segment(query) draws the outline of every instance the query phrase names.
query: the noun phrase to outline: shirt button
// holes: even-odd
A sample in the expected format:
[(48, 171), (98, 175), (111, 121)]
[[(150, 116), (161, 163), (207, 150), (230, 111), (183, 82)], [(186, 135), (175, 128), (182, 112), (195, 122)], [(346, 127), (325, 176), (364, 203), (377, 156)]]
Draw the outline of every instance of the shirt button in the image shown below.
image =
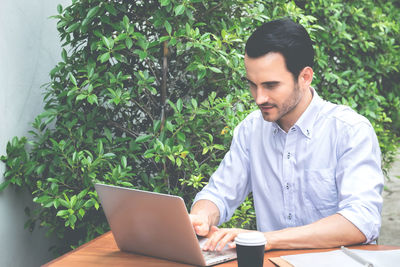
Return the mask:
[(286, 184), (286, 189), (289, 190), (289, 183)]
[(288, 219), (291, 220), (292, 218), (292, 214), (290, 212), (288, 215)]
[(287, 155), (287, 159), (290, 159), (290, 152), (288, 152)]

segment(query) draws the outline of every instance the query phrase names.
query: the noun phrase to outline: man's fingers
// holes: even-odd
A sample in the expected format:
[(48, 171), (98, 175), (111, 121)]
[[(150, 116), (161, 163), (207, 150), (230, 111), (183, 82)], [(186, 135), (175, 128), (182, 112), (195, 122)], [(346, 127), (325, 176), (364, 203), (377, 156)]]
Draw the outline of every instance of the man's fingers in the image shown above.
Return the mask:
[(218, 229), (217, 227), (213, 227), (210, 229), (210, 233), (207, 237), (209, 238), (203, 247), (203, 250), (215, 251), (214, 250), (220, 251), (224, 249), (226, 245), (231, 248), (235, 248), (236, 244), (233, 242), (236, 236), (241, 232), (245, 232), (248, 230), (238, 229)]
[(217, 247), (216, 248), (217, 251), (222, 251), (227, 244), (232, 241), (233, 241), (236, 235), (237, 234), (231, 233), (233, 232), (229, 232), (227, 233), (226, 233), (224, 237), (220, 240)]
[(207, 236), (209, 233), (209, 226), (207, 222), (201, 216), (189, 214), (189, 217), (196, 233), (197, 235), (202, 236)]
[(209, 232), (209, 228), (208, 225), (202, 224), (198, 224), (200, 225), (195, 225), (194, 228), (197, 235), (202, 236), (207, 236)]
[[(206, 251), (206, 250), (214, 250), (214, 246), (213, 248), (212, 246), (212, 243), (215, 237), (214, 234), (215, 233), (220, 230), (219, 229), (219, 228), (215, 226), (211, 226), (207, 235), (206, 236), (207, 240), (208, 239), (204, 244), (202, 248), (202, 249)], [(212, 247), (212, 249), (210, 248)]]
[(236, 248), (236, 243), (232, 241), (233, 242), (228, 243), (229, 248)]
[[(217, 246), (219, 246), (217, 250), (222, 250), (232, 237), (228, 229), (218, 229), (217, 227), (213, 228), (210, 230), (214, 232), (210, 236), (209, 234), (209, 239), (205, 244), (203, 248), (204, 250), (208, 250), (212, 251), (216, 250)], [(221, 246), (223, 248), (219, 249)]]
[(216, 232), (220, 230), (219, 229), (217, 226), (211, 226), (211, 228), (210, 229), (207, 237), (209, 238), (210, 237)]

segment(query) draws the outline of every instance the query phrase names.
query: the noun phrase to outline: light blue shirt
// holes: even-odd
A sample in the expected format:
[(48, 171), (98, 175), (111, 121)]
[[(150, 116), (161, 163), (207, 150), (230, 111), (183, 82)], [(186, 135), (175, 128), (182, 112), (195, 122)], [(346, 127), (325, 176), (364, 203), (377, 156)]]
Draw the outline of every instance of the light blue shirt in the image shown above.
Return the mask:
[(381, 218), (383, 179), (381, 168), (379, 144), (375, 133), (369, 121), (346, 106), (336, 105), (321, 99), (313, 89), (313, 98), (309, 106), (291, 129), (286, 133), (276, 123), (264, 121), (260, 110), (252, 112), (235, 129), (230, 149), (206, 186), (196, 195), (195, 202), (201, 199), (211, 200), (218, 207), (220, 214), (220, 224), (230, 219), (236, 209), (244, 200), (249, 193), (253, 194), (258, 230), (264, 232), (309, 224), (327, 216), (339, 213), (355, 225), (367, 237), (366, 244), (378, 238), (381, 222)]

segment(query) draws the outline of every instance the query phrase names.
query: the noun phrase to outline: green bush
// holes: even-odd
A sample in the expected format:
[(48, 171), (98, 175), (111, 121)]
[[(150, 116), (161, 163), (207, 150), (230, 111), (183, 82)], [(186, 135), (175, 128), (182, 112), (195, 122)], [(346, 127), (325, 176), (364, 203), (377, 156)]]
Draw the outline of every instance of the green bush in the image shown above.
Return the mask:
[(386, 173), (394, 159), (399, 144), (400, 124), (400, 74), (400, 26), (398, 22), (400, 18), (400, 3), (395, 1), (372, 1), (368, 0), (356, 1), (342, 1), (332, 0), (330, 1), (310, 1), (305, 7), (305, 13), (314, 16), (316, 20), (314, 21), (324, 28), (312, 34), (316, 43), (317, 67), (315, 84), (324, 98), (336, 103), (348, 105), (368, 118), (372, 123), (378, 136), (383, 156), (383, 168)]
[[(398, 52), (399, 8), (390, 2), (354, 1), (345, 4), (338, 1), (248, 1), (165, 0), (131, 1), (74, 0), (68, 7), (58, 7), (57, 26), (63, 43), (62, 60), (50, 73), (51, 78), (44, 98), (46, 110), (35, 119), (30, 139), (16, 137), (7, 144), (7, 155), (1, 157), (7, 168), (1, 190), (11, 183), (26, 188), (32, 193), (34, 202), (38, 204), (29, 214), (30, 218), (26, 225), (31, 230), (38, 224), (65, 241), (54, 250), (60, 253), (85, 242), (109, 230), (92, 183), (97, 181), (182, 196), (189, 207), (195, 194), (205, 185), (229, 147), (234, 127), (255, 107), (244, 81), (243, 50), (245, 41), (255, 27), (273, 18), (288, 16), (304, 25), (315, 42), (316, 56), (316, 78), (314, 85), (323, 97), (334, 102), (347, 104), (369, 118), (377, 131), (383, 153), (385, 171), (390, 165), (397, 145), (399, 130), (399, 68), (400, 56)], [(225, 226), (254, 227), (254, 211), (250, 196)]]

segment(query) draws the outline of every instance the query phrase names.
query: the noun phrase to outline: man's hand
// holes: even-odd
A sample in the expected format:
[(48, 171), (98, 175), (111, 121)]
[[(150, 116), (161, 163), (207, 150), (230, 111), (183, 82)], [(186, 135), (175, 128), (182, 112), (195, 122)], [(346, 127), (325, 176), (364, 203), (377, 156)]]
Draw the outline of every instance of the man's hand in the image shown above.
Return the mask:
[(210, 230), (210, 226), (206, 217), (199, 215), (193, 214), (189, 214), (189, 217), (191, 221), (196, 234), (200, 236), (206, 236), (208, 235)]
[(209, 233), (211, 225), (217, 225), (219, 218), (219, 210), (217, 206), (212, 202), (208, 200), (198, 200), (193, 206), (189, 216), (196, 234), (200, 236), (207, 236)]
[(220, 251), (227, 245), (231, 248), (235, 248), (236, 244), (233, 242), (236, 236), (240, 233), (246, 232), (250, 232), (250, 230), (241, 229), (235, 228), (223, 228), (219, 229), (218, 227), (214, 226), (212, 226), (210, 230), (208, 236), (207, 234), (208, 239), (204, 245), (202, 249), (212, 251), (217, 250), (215, 251)]

